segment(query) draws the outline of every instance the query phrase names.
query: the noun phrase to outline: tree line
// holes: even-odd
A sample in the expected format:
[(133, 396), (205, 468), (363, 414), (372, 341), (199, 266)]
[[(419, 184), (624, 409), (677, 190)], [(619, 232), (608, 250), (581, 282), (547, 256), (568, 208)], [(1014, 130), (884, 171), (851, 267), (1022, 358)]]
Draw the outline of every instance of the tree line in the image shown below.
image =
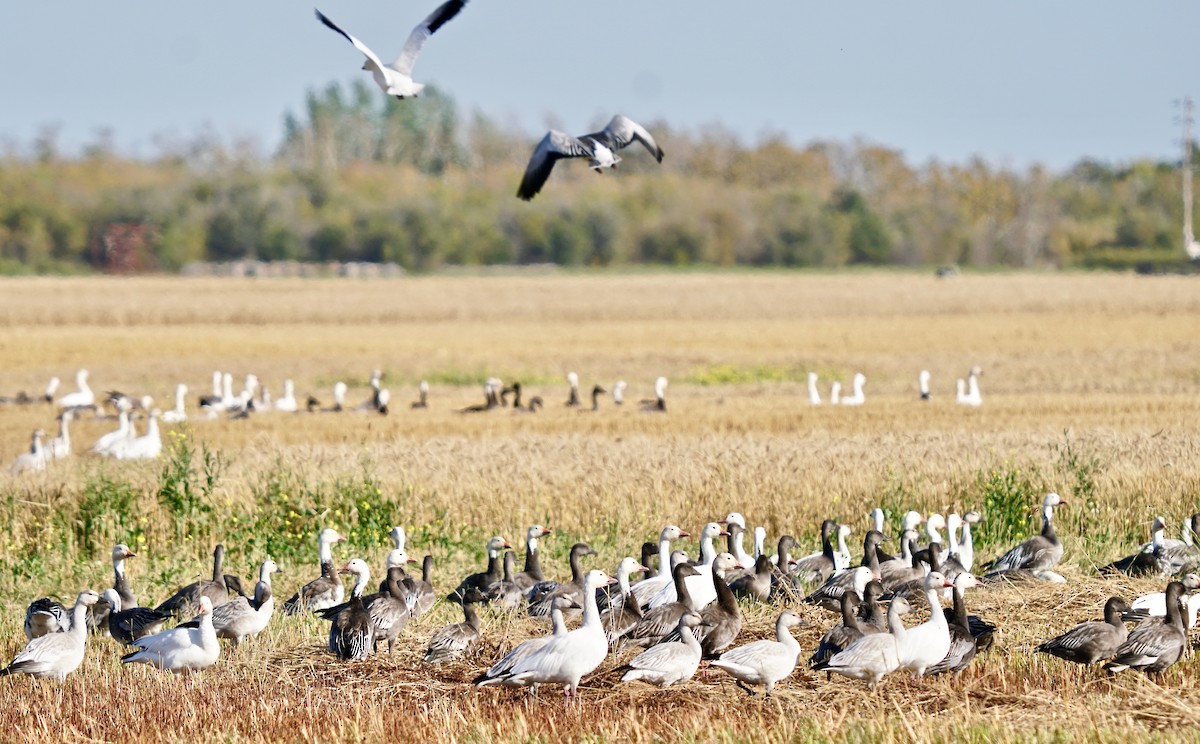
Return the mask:
[(285, 114), (280, 148), (269, 156), (210, 135), (162, 145), (153, 157), (135, 158), (117, 153), (104, 135), (73, 157), (61, 155), (52, 132), (0, 155), (0, 273), (174, 270), (194, 261), (265, 260), (394, 262), (416, 272), (451, 265), (542, 264), (602, 266), (637, 264), (826, 267), (870, 265), (1183, 269), (1182, 204), (1179, 164), (1144, 160), (1117, 165), (1084, 159), (1060, 174), (1039, 166), (1016, 170), (984, 162), (909, 164), (898, 150), (863, 141), (792, 144), (782, 137), (767, 137), (750, 146), (720, 126), (694, 132), (676, 131), (666, 122), (646, 122), (667, 154), (660, 166), (644, 152), (629, 150), (618, 169), (597, 176), (580, 163), (560, 163), (543, 193), (527, 204), (513, 195), (535, 140), (478, 112), (464, 116), (452, 99), (431, 86), (419, 101), (391, 102), (359, 81), (310, 91), (301, 110)]

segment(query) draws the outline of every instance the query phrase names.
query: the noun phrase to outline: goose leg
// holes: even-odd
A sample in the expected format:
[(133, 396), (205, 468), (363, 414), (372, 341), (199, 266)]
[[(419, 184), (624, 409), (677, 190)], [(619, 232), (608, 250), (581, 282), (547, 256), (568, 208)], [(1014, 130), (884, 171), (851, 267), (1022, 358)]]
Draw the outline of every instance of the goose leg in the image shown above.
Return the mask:
[(738, 679), (736, 682), (737, 686), (744, 690), (751, 696), (756, 696), (756, 692), (742, 681)]

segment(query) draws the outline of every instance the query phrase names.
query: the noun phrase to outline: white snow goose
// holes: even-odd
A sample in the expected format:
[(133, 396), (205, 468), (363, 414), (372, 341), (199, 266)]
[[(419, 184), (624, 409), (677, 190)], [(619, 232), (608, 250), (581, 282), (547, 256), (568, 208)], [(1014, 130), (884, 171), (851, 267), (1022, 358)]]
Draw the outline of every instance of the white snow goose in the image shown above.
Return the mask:
[(719, 520), (719, 524), (725, 525), (728, 532), (728, 552), (732, 554), (741, 565), (748, 567), (753, 566), (755, 558), (744, 549), (744, 539), (747, 528), (746, 521), (742, 514), (732, 511), (726, 518)]
[(845, 648), (813, 666), (813, 670), (834, 672), (850, 678), (867, 680), (869, 688), (874, 689), (882, 678), (899, 668), (901, 651), (907, 642), (907, 634), (901, 616), (909, 611), (909, 603), (902, 597), (895, 597), (889, 607), (887, 617), (889, 632), (864, 634)]
[[(1166, 592), (1155, 592), (1137, 598), (1131, 604), (1131, 609), (1124, 614), (1124, 619), (1128, 621), (1145, 622), (1148, 618), (1157, 617), (1164, 617), (1166, 613)], [(1195, 627), (1200, 609), (1200, 591), (1187, 596), (1185, 607), (1187, 615), (1185, 622), (1189, 630)], [(1200, 587), (1200, 577), (1195, 574), (1187, 574), (1179, 580), (1186, 590), (1194, 591)]]
[(57, 401), (58, 407), (67, 409), (91, 406), (95, 405), (95, 395), (88, 384), (89, 373), (87, 369), (79, 369), (76, 376), (77, 391), (64, 396)]
[(866, 381), (866, 376), (860, 372), (854, 375), (852, 383), (852, 394), (845, 396), (841, 396), (839, 404), (843, 406), (862, 406), (865, 402), (865, 395), (864, 388)]
[(919, 374), (919, 384), (920, 400), (925, 401), (931, 400), (930, 381), (931, 376), (929, 370), (921, 370)]
[(464, 596), (462, 605), (464, 617), (464, 622), (445, 626), (434, 633), (429, 642), (424, 659), (426, 663), (437, 664), (457, 659), (471, 650), (479, 640), (481, 624), (475, 604), (486, 602), (487, 598), (477, 589), (472, 588), (467, 590)]
[(1166, 615), (1162, 621), (1147, 622), (1136, 627), (1117, 649), (1112, 659), (1105, 664), (1105, 669), (1115, 673), (1131, 668), (1148, 674), (1161, 672), (1176, 663), (1182, 657), (1187, 645), (1187, 637), (1182, 616), (1180, 598), (1185, 592), (1183, 584), (1173, 580), (1166, 588)]
[(360, 41), (346, 32), (317, 10), (315, 15), (324, 25), (343, 36), (355, 46), (367, 59), (362, 68), (371, 72), (376, 83), (386, 94), (402, 100), (408, 97), (418, 97), (424, 88), (424, 84), (414, 82), (411, 76), (413, 66), (426, 40), (446, 23), (457, 15), (466, 4), (466, 0), (450, 0), (441, 5), (413, 29), (400, 54), (391, 64), (384, 64), (374, 52)]
[(791, 674), (795, 667), (800, 653), (800, 646), (791, 634), (789, 628), (801, 624), (802, 620), (795, 612), (785, 610), (778, 617), (776, 623), (776, 640), (765, 640), (755, 641), (724, 653), (711, 664), (725, 671), (735, 678), (737, 685), (753, 696), (754, 692), (748, 685), (765, 685), (765, 696), (770, 697), (776, 683)]
[(19, 475), (25, 472), (41, 472), (45, 470), (50, 456), (42, 444), (45, 433), (42, 429), (36, 429), (32, 435), (29, 451), (16, 457), (10, 467), (10, 472), (14, 475)]
[(332, 544), (344, 542), (345, 538), (332, 528), (324, 528), (318, 535), (319, 560), (321, 575), (298, 590), (283, 606), (285, 613), (292, 614), (302, 611), (315, 611), (325, 609), (341, 603), (344, 597), (344, 584), (335, 569), (332, 554)]
[(181, 383), (177, 385), (175, 395), (175, 407), (162, 413), (161, 422), (168, 424), (177, 424), (187, 421), (187, 414), (185, 406), (185, 401), (188, 390), (187, 385)]
[(551, 173), (555, 163), (558, 159), (585, 157), (589, 159), (588, 166), (599, 173), (605, 168), (614, 168), (622, 160), (615, 153), (636, 141), (640, 143), (661, 163), (663, 158), (663, 152), (646, 129), (626, 116), (615, 115), (603, 130), (577, 137), (555, 130), (550, 130), (536, 146), (528, 164), (517, 194), (523, 200), (529, 201), (541, 190)]
[(658, 544), (658, 555), (657, 572), (653, 577), (649, 577), (637, 582), (631, 587), (632, 595), (640, 606), (645, 606), (657, 592), (672, 581), (671, 552), (671, 543), (676, 540), (690, 537), (690, 534), (682, 530), (677, 525), (667, 525), (660, 533)]
[[(694, 565), (698, 575), (687, 580), (690, 594), (697, 610), (701, 609), (716, 600), (716, 592), (711, 579), (714, 561), (717, 555), (714, 540), (729, 533), (718, 523), (710, 522), (702, 529), (700, 543), (700, 561)], [(674, 582), (660, 589), (648, 602), (648, 607), (652, 609), (675, 601), (677, 597)]]
[(220, 647), (212, 621), (213, 604), (209, 596), (201, 596), (198, 605), (200, 620), (197, 628), (179, 627), (135, 640), (132, 645), (140, 649), (121, 658), (121, 663), (144, 663), (165, 671), (178, 673), (202, 670), (214, 664), (219, 657)]
[(930, 608), (931, 615), (928, 621), (907, 630), (905, 642), (900, 645), (900, 668), (912, 672), (919, 677), (924, 675), (926, 669), (942, 661), (950, 650), (950, 635), (948, 625), (940, 604), (938, 596), (942, 588), (954, 586), (940, 573), (932, 570), (924, 579), (924, 593)]
[(987, 577), (1000, 577), (1006, 572), (1018, 570), (1027, 570), (1033, 572), (1035, 576), (1052, 580), (1058, 575), (1049, 570), (1058, 565), (1063, 553), (1063, 546), (1056, 534), (1053, 525), (1054, 508), (1068, 504), (1056, 493), (1050, 492), (1044, 498), (1042, 508), (1043, 525), (1041, 533), (1023, 542), (992, 562), (985, 575)]
[(647, 399), (639, 402), (641, 412), (651, 413), (658, 412), (666, 412), (665, 395), (669, 383), (666, 377), (661, 376), (656, 379), (654, 387), (656, 397), (652, 400)]
[(79, 594), (72, 612), (70, 627), (65, 632), (49, 634), (34, 638), (17, 654), (8, 666), (0, 670), (0, 676), (22, 673), (41, 678), (50, 678), (62, 681), (83, 662), (86, 637), (86, 611), (99, 600), (99, 595), (89, 589)]
[(705, 626), (706, 622), (698, 613), (688, 612), (680, 617), (677, 626), (679, 641), (660, 643), (643, 652), (618, 669), (625, 672), (621, 678), (622, 682), (641, 680), (664, 689), (673, 684), (690, 680), (698, 669), (702, 654), (702, 648), (691, 629)]
[[(615, 645), (641, 621), (643, 616), (638, 602), (632, 597), (629, 578), (634, 571), (649, 571), (647, 567), (631, 557), (625, 557), (618, 566), (617, 578), (621, 602), (611, 601), (601, 616), (610, 646)], [(657, 547), (652, 543), (648, 543), (653, 548)]]
[(1035, 652), (1046, 653), (1077, 664), (1091, 665), (1111, 659), (1126, 640), (1129, 634), (1121, 615), (1131, 608), (1122, 598), (1113, 596), (1107, 600), (1104, 607), (1104, 618), (1102, 622), (1092, 621), (1080, 623), (1069, 630), (1035, 647)]
[(563, 684), (568, 701), (575, 698), (580, 679), (595, 670), (607, 656), (608, 646), (596, 601), (596, 590), (615, 581), (602, 571), (592, 570), (586, 575), (583, 590), (584, 609), (582, 626), (561, 636), (554, 636), (551, 641), (527, 656), (502, 676), (490, 677), (491, 669), (475, 684), (485, 684), (492, 681), (521, 685), (553, 683)]
[[(259, 578), (255, 588), (253, 600), (238, 596), (215, 607), (212, 614), (212, 623), (218, 637), (232, 640), (236, 647), (243, 638), (256, 636), (266, 628), (274, 612), (274, 600), (271, 583), (271, 574), (281, 572), (276, 562), (268, 558), (260, 565)], [(178, 627), (198, 627), (201, 618), (197, 618)]]
[[(527, 686), (525, 681), (515, 681), (510, 677), (510, 673), (536, 652), (557, 639), (565, 637), (568, 632), (564, 617), (564, 612), (573, 609), (580, 609), (569, 597), (559, 597), (553, 603), (551, 615), (551, 632), (547, 635), (526, 640), (514, 647), (486, 671), (475, 678), (472, 683), (478, 686), (485, 686), (491, 684), (499, 684), (505, 686)], [(534, 691), (538, 683), (534, 682), (529, 684)]]

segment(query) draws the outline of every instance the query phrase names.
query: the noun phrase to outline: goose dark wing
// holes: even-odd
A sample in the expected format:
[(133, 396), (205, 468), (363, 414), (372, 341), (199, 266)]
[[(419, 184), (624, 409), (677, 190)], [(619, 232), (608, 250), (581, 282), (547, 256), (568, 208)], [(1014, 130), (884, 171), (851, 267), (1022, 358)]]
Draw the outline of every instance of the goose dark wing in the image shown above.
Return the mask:
[(449, 0), (440, 6), (417, 26), (413, 29), (400, 54), (392, 64), (392, 68), (406, 75), (410, 75), (418, 55), (427, 39), (443, 25), (457, 15), (466, 4), (466, 0)]
[(319, 21), (348, 40), (378, 68), (382, 70), (383, 64), (375, 53), (359, 40), (345, 31), (318, 10), (314, 9), (315, 14)]
[(535, 149), (528, 164), (517, 194), (519, 198), (527, 201), (532, 199), (541, 189), (550, 175), (556, 161), (561, 158), (592, 157), (593, 149), (581, 140), (556, 130), (552, 130), (544, 136)]
[(591, 138), (603, 143), (610, 149), (614, 151), (625, 148), (635, 141), (641, 143), (661, 164), (664, 154), (662, 149), (658, 146), (653, 137), (644, 127), (625, 116), (617, 114), (604, 129), (599, 132), (586, 135), (581, 139)]

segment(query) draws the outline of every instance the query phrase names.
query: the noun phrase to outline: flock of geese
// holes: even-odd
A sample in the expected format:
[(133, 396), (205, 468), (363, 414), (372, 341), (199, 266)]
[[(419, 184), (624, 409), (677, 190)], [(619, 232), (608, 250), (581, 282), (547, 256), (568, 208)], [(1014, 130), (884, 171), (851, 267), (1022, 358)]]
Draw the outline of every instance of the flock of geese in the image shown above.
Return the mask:
[[(676, 544), (693, 536), (670, 524), (635, 557), (621, 559), (613, 576), (586, 563), (597, 552), (581, 541), (569, 549), (570, 579), (548, 580), (541, 566), (541, 545), (554, 531), (536, 524), (525, 532), (523, 569), (518, 572), (513, 547), (502, 535), (488, 539), (486, 568), (463, 578), (446, 598), (462, 608), (463, 621), (439, 628), (428, 641), (423, 660), (432, 666), (468, 656), (480, 645), (482, 608), (549, 619), (549, 631), (516, 644), (473, 678), (477, 687), (561, 685), (570, 702), (582, 680), (615, 654), (622, 682), (639, 681), (664, 688), (692, 679), (705, 659), (751, 694), (761, 687), (767, 696), (795, 670), (803, 652), (791, 629), (806, 624), (800, 608), (822, 608), (837, 615), (807, 660), (811, 670), (862, 680), (873, 688), (894, 672), (923, 676), (961, 672), (977, 654), (991, 647), (997, 627), (967, 609), (967, 590), (999, 584), (1066, 580), (1054, 571), (1063, 551), (1054, 529), (1054, 512), (1068, 502), (1051, 492), (1042, 499), (1042, 530), (982, 567), (977, 578), (973, 528), (983, 516), (906, 513), (899, 518), (898, 555), (885, 553), (887, 515), (873, 509), (857, 565), (848, 550), (852, 527), (829, 519), (821, 524), (821, 550), (805, 554), (791, 535), (780, 536), (773, 554), (765, 549), (766, 533), (735, 512), (699, 530), (699, 557), (692, 561)], [(125, 562), (136, 555), (124, 544), (112, 551), (113, 586), (102, 593), (82, 590), (71, 609), (51, 598), (36, 599), (25, 612), (26, 645), (0, 675), (19, 673), (62, 680), (81, 665), (88, 633), (108, 636), (131, 649), (121, 660), (177, 673), (203, 670), (220, 660), (220, 637), (237, 644), (264, 631), (276, 610), (271, 576), (282, 571), (270, 558), (262, 562), (252, 595), (247, 595), (239, 578), (224, 572), (224, 547), (215, 547), (212, 578), (184, 586), (155, 608), (139, 606), (126, 575)], [(1165, 540), (1165, 519), (1155, 519), (1152, 540), (1103, 570), (1158, 574), (1170, 580), (1163, 591), (1129, 602), (1114, 596), (1105, 603), (1103, 621), (1086, 621), (1037, 646), (1036, 651), (1117, 673), (1127, 669), (1158, 673), (1182, 659), (1200, 603), (1198, 568), (1200, 513), (1185, 520), (1182, 540)], [(318, 576), (302, 586), (281, 606), (285, 614), (313, 613), (329, 622), (327, 648), (338, 660), (365, 660), (384, 641), (390, 654), (407, 623), (428, 613), (440, 599), (432, 583), (433, 557), (425, 556), (420, 573), (411, 573), (404, 528), (394, 527), (381, 583), (371, 592), (371, 566), (355, 557), (337, 569), (333, 548), (345, 539), (333, 528), (322, 529), (317, 538)], [(770, 602), (783, 607), (775, 622), (775, 637), (738, 645), (745, 602)], [(904, 616), (922, 603), (928, 607), (928, 620), (907, 626)]]
[[(76, 375), (76, 390), (56, 398), (61, 381), (53, 376), (42, 395), (31, 395), (24, 391), (0, 398), (0, 406), (11, 405), (52, 404), (58, 409), (57, 421), (58, 435), (48, 441), (42, 427), (33, 431), (28, 450), (18, 455), (9, 466), (10, 473), (42, 472), (53, 462), (72, 456), (70, 424), (81, 415), (116, 419), (117, 427), (98, 438), (87, 451), (94, 455), (125, 460), (155, 459), (162, 453), (163, 446), (160, 424), (176, 425), (192, 420), (212, 420), (224, 416), (235, 419), (246, 419), (257, 413), (337, 413), (346, 411), (369, 412), (387, 415), (391, 407), (391, 391), (383, 385), (383, 372), (377, 368), (370, 376), (371, 395), (356, 406), (346, 404), (348, 386), (340, 380), (332, 387), (332, 403), (327, 406), (311, 394), (299, 399), (292, 379), (284, 380), (282, 396), (276, 398), (254, 373), (246, 375), (241, 390), (235, 394), (233, 374), (219, 371), (213, 372), (211, 393), (198, 397), (199, 415), (190, 414), (187, 407), (188, 385), (181, 383), (175, 387), (174, 408), (164, 411), (155, 408), (152, 396), (135, 397), (113, 390), (99, 398), (89, 385), (89, 370), (80, 368)], [(515, 412), (536, 413), (545, 406), (541, 395), (524, 398), (521, 382), (507, 384), (495, 377), (485, 380), (483, 401), (458, 410), (462, 413), (478, 413), (508, 408)], [(624, 406), (627, 383), (619, 379), (610, 390), (599, 384), (592, 385), (586, 407), (577, 372), (567, 373), (568, 395), (563, 405), (587, 412), (599, 412), (602, 396), (611, 395), (613, 406)], [(865, 374), (854, 374), (851, 394), (842, 396), (840, 382), (832, 382), (828, 403), (845, 406), (859, 406), (865, 404)], [(973, 366), (966, 379), (958, 379), (956, 403), (977, 407), (983, 404), (978, 381), (981, 370)], [(654, 384), (654, 397), (638, 401), (642, 412), (666, 412), (667, 377), (658, 377)], [(418, 398), (410, 403), (411, 410), (429, 409), (429, 382), (422, 380), (417, 387)], [(808, 392), (811, 405), (823, 404), (816, 372), (808, 373)], [(929, 371), (922, 370), (918, 378), (920, 401), (932, 400)], [(146, 419), (145, 430), (139, 434), (135, 421), (140, 416)], [(106, 405), (116, 412), (108, 415)]]

